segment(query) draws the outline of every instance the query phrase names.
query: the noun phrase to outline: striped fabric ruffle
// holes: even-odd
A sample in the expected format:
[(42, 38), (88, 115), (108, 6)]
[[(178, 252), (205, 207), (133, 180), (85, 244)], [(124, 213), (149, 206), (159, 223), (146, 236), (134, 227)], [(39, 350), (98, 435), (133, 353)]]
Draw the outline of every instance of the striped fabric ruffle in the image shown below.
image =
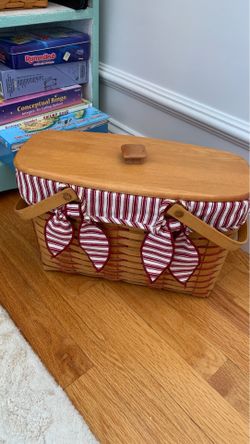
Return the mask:
[[(45, 226), (45, 237), (48, 249), (53, 256), (61, 254), (71, 243), (74, 237), (73, 227), (70, 218), (81, 218), (81, 222), (78, 235), (79, 244), (86, 253), (97, 271), (101, 271), (109, 259), (110, 251), (109, 241), (103, 230), (96, 224), (100, 222), (118, 224), (143, 229), (146, 233), (141, 249), (141, 257), (144, 268), (151, 282), (155, 282), (163, 272), (167, 270), (182, 284), (186, 284), (199, 265), (200, 261), (199, 253), (189, 237), (190, 230), (175, 219), (165, 217), (166, 210), (177, 201), (173, 200), (133, 195), (90, 189), (28, 175), (20, 171), (16, 171), (17, 181), (21, 197), (30, 205), (35, 204), (70, 186), (76, 193), (81, 203), (69, 203), (53, 211)], [(238, 229), (246, 221), (249, 211), (249, 200), (234, 202), (201, 202), (178, 200), (180, 204), (191, 213), (220, 231), (225, 232)]]

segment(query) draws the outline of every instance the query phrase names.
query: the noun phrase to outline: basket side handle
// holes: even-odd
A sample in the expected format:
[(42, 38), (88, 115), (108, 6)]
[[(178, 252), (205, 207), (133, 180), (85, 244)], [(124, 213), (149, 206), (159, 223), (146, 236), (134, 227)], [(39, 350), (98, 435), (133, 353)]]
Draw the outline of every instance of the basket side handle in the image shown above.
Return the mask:
[(224, 249), (228, 250), (233, 251), (239, 248), (247, 242), (248, 238), (248, 226), (247, 222), (239, 229), (238, 234), (238, 240), (234, 240), (220, 232), (200, 219), (188, 212), (185, 208), (178, 204), (174, 204), (167, 212), (166, 214), (173, 217), (202, 236)]
[(21, 219), (25, 220), (29, 220), (37, 217), (43, 214), (68, 203), (79, 200), (75, 191), (70, 188), (67, 188), (33, 205), (29, 206), (21, 199), (19, 199), (14, 210), (18, 214)]

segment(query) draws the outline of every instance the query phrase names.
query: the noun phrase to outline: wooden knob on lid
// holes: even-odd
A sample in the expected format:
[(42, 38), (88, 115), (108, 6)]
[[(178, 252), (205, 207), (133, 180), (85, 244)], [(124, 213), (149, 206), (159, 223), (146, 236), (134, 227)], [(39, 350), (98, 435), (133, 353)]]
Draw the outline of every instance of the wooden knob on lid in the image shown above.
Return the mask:
[(146, 159), (147, 158), (147, 154), (146, 149), (144, 145), (136, 144), (125, 144), (121, 146), (121, 148), (123, 159), (126, 163), (131, 164), (139, 164), (143, 163)]

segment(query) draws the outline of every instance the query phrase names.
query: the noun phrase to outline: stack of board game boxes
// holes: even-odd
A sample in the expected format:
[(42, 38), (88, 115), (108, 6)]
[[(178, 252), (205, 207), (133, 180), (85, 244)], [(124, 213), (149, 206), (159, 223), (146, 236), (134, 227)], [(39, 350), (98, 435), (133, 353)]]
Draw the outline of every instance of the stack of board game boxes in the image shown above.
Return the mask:
[(86, 131), (108, 132), (108, 116), (92, 106), (90, 102), (83, 98), (83, 86), (88, 84), (90, 49), (90, 38), (88, 34), (63, 27), (55, 27), (46, 29), (35, 28), (30, 32), (10, 32), (6, 34), (0, 34), (0, 161), (13, 168), (13, 160), (16, 153), (25, 142), (35, 133), (49, 129), (60, 130), (69, 130), (76, 129)]

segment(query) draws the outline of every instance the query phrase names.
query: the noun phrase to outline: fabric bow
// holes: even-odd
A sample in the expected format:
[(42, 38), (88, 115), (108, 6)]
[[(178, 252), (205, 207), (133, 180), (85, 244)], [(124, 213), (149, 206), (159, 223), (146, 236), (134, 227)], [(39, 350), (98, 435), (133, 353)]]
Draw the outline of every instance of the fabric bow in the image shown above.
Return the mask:
[[(45, 237), (48, 249), (52, 255), (55, 257), (67, 249), (74, 239), (74, 231), (72, 223), (68, 218), (68, 214), (72, 214), (79, 216), (80, 210), (76, 210), (76, 204), (72, 209), (72, 213), (69, 209), (70, 208), (55, 210), (55, 212), (48, 220), (45, 226)], [(109, 258), (109, 242), (103, 230), (94, 223), (83, 217), (83, 219), (80, 225), (78, 235), (79, 244), (87, 255), (97, 271), (101, 271), (105, 265)]]
[(185, 229), (181, 223), (173, 219), (169, 219), (156, 233), (149, 233), (144, 240), (141, 251), (142, 260), (144, 268), (149, 278), (152, 283), (156, 281), (166, 269), (182, 284), (186, 284), (199, 265), (200, 261), (199, 253), (194, 245), (187, 235), (187, 229)]
[(73, 227), (71, 223), (68, 219), (64, 211), (56, 210), (48, 220), (45, 226), (45, 237), (48, 249), (52, 255), (55, 257), (60, 254), (69, 246), (73, 239), (74, 235), (74, 231)]
[[(187, 229), (179, 222), (173, 219), (165, 221), (153, 231), (146, 235), (141, 248), (141, 255), (144, 268), (151, 282), (155, 282), (167, 269), (181, 284), (186, 284), (199, 265), (200, 261), (199, 254), (196, 248), (187, 235)], [(45, 227), (45, 236), (48, 248), (51, 254), (55, 257), (67, 249), (72, 242), (75, 236), (72, 224), (67, 216), (78, 217), (82, 217), (82, 221), (79, 228), (78, 237), (79, 244), (86, 254), (97, 271), (101, 271), (108, 261), (110, 253), (110, 247), (108, 238), (101, 228), (86, 215), (85, 204), (68, 204), (63, 208), (57, 209), (48, 220)]]

